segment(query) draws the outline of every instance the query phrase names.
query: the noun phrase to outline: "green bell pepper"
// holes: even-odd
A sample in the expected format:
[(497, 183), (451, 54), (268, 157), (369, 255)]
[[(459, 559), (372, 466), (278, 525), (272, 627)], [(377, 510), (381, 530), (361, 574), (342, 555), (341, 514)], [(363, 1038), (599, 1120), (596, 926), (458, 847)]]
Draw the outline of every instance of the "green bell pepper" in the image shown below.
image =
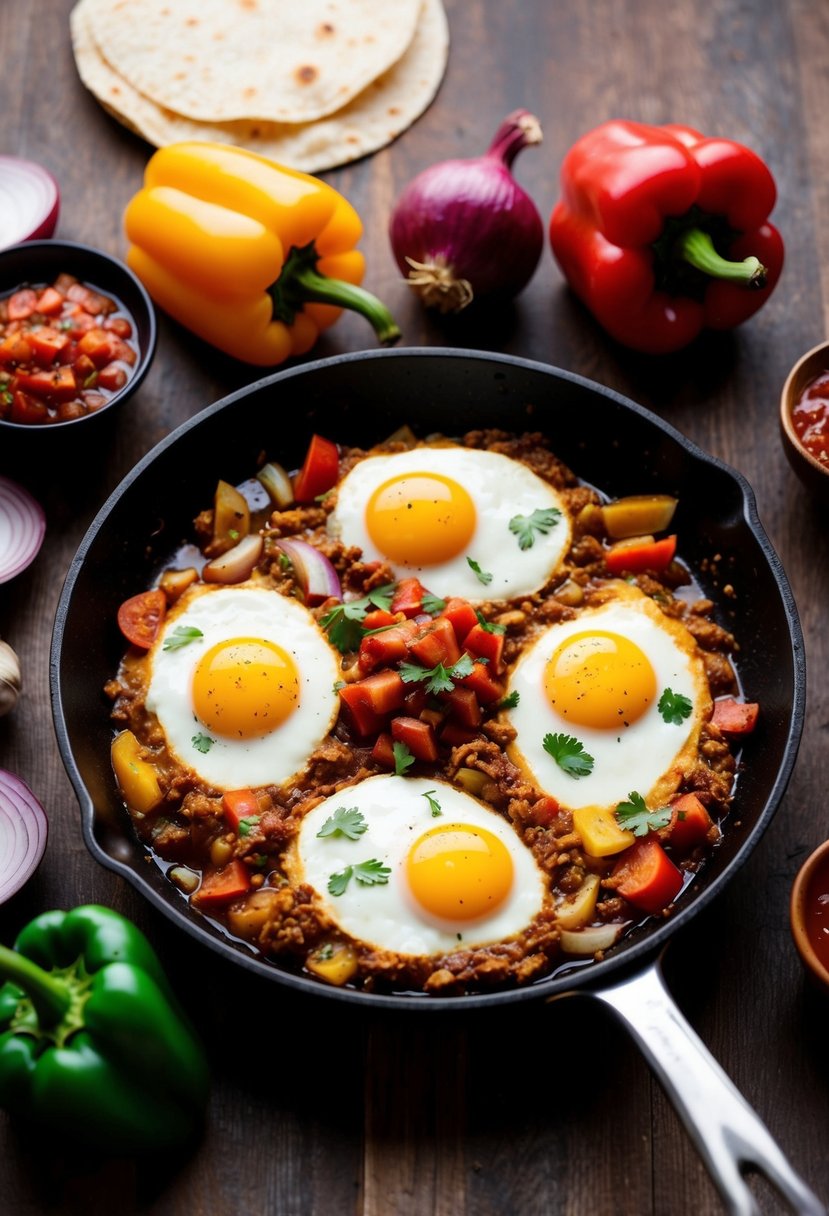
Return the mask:
[(0, 1106), (18, 1118), (106, 1154), (133, 1156), (180, 1147), (195, 1137), (205, 1109), (208, 1092), (208, 1070), (204, 1052), (177, 1003), (153, 949), (135, 925), (107, 907), (87, 905), (68, 911), (49, 911), (37, 917), (20, 932), (13, 950), (0, 946), (0, 977), (7, 981), (0, 989)]

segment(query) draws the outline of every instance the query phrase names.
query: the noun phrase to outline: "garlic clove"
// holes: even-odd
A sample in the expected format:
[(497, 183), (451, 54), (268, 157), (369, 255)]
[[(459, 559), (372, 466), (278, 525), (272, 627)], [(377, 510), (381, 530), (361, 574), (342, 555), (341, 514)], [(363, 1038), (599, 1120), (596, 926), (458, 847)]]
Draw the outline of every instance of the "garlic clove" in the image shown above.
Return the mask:
[(0, 640), (0, 716), (7, 714), (15, 707), (22, 687), (21, 670), (17, 654), (8, 643)]

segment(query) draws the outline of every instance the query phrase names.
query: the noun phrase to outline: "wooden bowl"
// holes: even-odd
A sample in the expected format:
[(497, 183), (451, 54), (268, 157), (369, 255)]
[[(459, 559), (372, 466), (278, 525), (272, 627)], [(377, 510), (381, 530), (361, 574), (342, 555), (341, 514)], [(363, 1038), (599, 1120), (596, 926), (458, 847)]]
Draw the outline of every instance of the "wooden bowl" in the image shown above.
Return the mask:
[(795, 431), (792, 419), (792, 411), (807, 386), (821, 374), (829, 374), (829, 342), (823, 342), (805, 353), (793, 366), (782, 389), (780, 407), (780, 427), (784, 450), (792, 467), (807, 489), (823, 502), (829, 503), (829, 468), (804, 449)]
[[(790, 926), (795, 945), (806, 970), (821, 988), (829, 994), (829, 966), (822, 961), (814, 945), (815, 926), (814, 921), (816, 904), (821, 894), (829, 894), (829, 839), (814, 850), (799, 869), (792, 888), (790, 900)], [(826, 905), (824, 930), (829, 934), (829, 904)], [(829, 950), (825, 956), (829, 959)]]

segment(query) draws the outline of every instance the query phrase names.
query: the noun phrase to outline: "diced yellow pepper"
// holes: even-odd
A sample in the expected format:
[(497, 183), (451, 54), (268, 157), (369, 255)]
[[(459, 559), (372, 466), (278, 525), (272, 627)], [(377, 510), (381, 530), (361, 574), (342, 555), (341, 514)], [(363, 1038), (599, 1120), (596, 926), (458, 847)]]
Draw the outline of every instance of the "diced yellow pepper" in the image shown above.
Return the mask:
[(600, 877), (595, 874), (589, 874), (576, 892), (559, 903), (556, 908), (556, 916), (557, 922), (562, 929), (575, 930), (589, 923), (595, 912), (600, 886)]
[(126, 729), (116, 737), (111, 748), (111, 759), (116, 778), (124, 798), (130, 808), (140, 814), (147, 814), (160, 804), (163, 798), (156, 771), (152, 764), (142, 758), (140, 745), (134, 734)]
[(660, 493), (659, 495), (636, 495), (625, 497), (603, 505), (601, 509), (605, 527), (609, 537), (616, 539), (661, 532), (668, 528), (677, 505), (677, 499)]
[(357, 955), (354, 949), (346, 944), (329, 944), (307, 955), (306, 967), (315, 974), (333, 985), (340, 986), (348, 982), (356, 972), (358, 963)]
[(620, 827), (613, 812), (607, 807), (582, 807), (573, 811), (574, 828), (581, 838), (585, 851), (594, 857), (602, 857), (618, 853), (631, 845), (635, 838), (633, 833)]
[(470, 768), (463, 767), (458, 770), (456, 777), (457, 781), (462, 787), (467, 792), (475, 796), (481, 796), (483, 790), (490, 779), (485, 773), (479, 770)]

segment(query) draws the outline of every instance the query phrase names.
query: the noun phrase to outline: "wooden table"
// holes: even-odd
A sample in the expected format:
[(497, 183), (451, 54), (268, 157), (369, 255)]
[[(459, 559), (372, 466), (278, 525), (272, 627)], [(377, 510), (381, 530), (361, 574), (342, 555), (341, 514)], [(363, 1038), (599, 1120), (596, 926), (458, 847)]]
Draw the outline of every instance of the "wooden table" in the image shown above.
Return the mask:
[[(756, 491), (760, 514), (792, 581), (805, 633), (810, 680), (805, 733), (793, 779), (773, 826), (723, 896), (671, 946), (666, 974), (679, 1005), (803, 1176), (829, 1200), (829, 1058), (826, 1002), (806, 986), (789, 935), (786, 904), (797, 865), (828, 833), (829, 646), (823, 608), (829, 597), (826, 516), (808, 497), (784, 460), (777, 433), (777, 397), (791, 362), (827, 334), (829, 254), (829, 20), (814, 0), (712, 0), (708, 5), (650, 0), (446, 0), (453, 42), (448, 71), (436, 103), (405, 135), (377, 155), (326, 176), (365, 217), (366, 284), (390, 304), (410, 345), (470, 346), (524, 355), (589, 376), (646, 405), (747, 476)], [(26, 691), (13, 714), (0, 721), (0, 764), (26, 778), (48, 809), (52, 833), (37, 877), (0, 912), (0, 937), (4, 942), (43, 908), (98, 901), (120, 909), (148, 932), (207, 1042), (214, 1079), (207, 1134), (197, 1153), (170, 1176), (134, 1172), (121, 1163), (93, 1171), (63, 1157), (60, 1144), (26, 1149), (0, 1116), (0, 1208), (12, 1216), (104, 1212), (228, 1216), (342, 1213), (459, 1216), (717, 1213), (722, 1205), (694, 1149), (639, 1053), (606, 1014), (583, 1003), (521, 1004), (475, 1020), (442, 1022), (350, 1014), (238, 974), (171, 930), (126, 883), (92, 861), (81, 840), (76, 803), (55, 745), (49, 705), (48, 654), (53, 616), (67, 567), (95, 511), (132, 465), (177, 424), (258, 373), (216, 355), (161, 316), (158, 352), (149, 377), (93, 459), (68, 462), (11, 461), (0, 440), (0, 472), (26, 483), (45, 504), (47, 539), (34, 566), (0, 591), (0, 631), (20, 653)], [(516, 305), (485, 323), (462, 317), (445, 325), (425, 314), (398, 277), (385, 234), (390, 207), (406, 180), (434, 160), (482, 152), (503, 115), (521, 104), (540, 116), (546, 142), (517, 161), (517, 174), (546, 217), (556, 197), (561, 156), (579, 134), (610, 116), (680, 122), (745, 142), (770, 163), (780, 190), (774, 218), (788, 243), (784, 278), (764, 310), (732, 337), (704, 341), (683, 355), (662, 360), (632, 355), (608, 341), (567, 291), (548, 251)], [(70, 0), (1, 5), (3, 150), (44, 162), (63, 185), (59, 235), (124, 255), (121, 212), (139, 183), (149, 149), (105, 114), (77, 80), (67, 35)], [(313, 358), (372, 345), (365, 322), (348, 316), (317, 345)], [(763, 1212), (782, 1210), (766, 1186), (757, 1186)]]

